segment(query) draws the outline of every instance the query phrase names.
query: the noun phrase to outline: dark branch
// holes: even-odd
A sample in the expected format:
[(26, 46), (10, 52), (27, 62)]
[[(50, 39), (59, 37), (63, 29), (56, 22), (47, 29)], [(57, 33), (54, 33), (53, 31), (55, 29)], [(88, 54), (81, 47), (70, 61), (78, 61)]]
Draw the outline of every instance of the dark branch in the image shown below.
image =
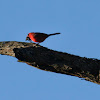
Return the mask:
[(34, 43), (28, 43), (22, 42), (11, 41), (7, 42), (0, 42), (0, 54), (5, 55), (7, 55), (15, 57), (21, 62), (23, 62), (27, 63), (27, 64), (43, 70), (48, 71), (59, 73), (75, 76), (79, 77), (80, 78), (84, 78), (84, 79), (95, 83), (100, 84), (100, 72), (99, 74), (100, 66), (100, 60), (95, 59), (91, 59), (83, 57), (81, 57), (73, 55), (66, 53), (55, 51), (49, 49), (41, 46)]

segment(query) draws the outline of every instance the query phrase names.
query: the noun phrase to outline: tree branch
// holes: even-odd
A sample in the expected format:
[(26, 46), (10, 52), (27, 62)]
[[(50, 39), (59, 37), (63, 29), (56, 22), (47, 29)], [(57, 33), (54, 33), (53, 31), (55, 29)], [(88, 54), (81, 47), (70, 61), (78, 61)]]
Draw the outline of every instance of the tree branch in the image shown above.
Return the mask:
[(84, 79), (95, 83), (100, 84), (100, 60), (87, 58), (83, 57), (81, 57), (73, 55), (66, 53), (55, 51), (36, 44), (34, 43), (17, 42), (15, 41), (9, 41), (7, 42), (0, 42), (0, 54), (5, 55), (7, 55), (15, 57), (21, 62), (27, 63), (27, 64), (43, 70), (48, 71), (59, 73), (65, 74), (67, 75), (76, 76), (80, 78), (84, 78)]

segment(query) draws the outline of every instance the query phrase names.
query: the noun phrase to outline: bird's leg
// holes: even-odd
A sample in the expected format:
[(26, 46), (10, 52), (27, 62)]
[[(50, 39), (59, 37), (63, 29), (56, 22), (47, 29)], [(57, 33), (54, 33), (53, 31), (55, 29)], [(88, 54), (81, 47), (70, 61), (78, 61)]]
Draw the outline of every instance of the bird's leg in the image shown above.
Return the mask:
[(31, 44), (32, 42), (32, 40), (28, 40), (30, 41)]
[(36, 44), (39, 45), (39, 42)]

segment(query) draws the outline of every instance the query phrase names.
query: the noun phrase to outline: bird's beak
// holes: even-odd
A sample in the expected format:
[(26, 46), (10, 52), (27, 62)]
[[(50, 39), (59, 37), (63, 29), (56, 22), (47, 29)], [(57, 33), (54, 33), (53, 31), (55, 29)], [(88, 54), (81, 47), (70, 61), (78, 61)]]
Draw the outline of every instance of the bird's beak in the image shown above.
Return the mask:
[(27, 39), (30, 37), (26, 37), (26, 41), (30, 39)]
[(26, 42), (27, 40), (30, 41), (31, 40), (28, 35), (26, 38)]
[(28, 40), (30, 40), (29, 35), (29, 33), (26, 38), (26, 42)]

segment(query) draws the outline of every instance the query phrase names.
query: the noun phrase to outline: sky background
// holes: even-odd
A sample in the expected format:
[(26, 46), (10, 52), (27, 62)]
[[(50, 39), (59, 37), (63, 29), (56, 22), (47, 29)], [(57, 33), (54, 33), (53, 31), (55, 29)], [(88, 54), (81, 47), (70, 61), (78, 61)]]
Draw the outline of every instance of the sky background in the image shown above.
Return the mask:
[[(51, 49), (76, 55), (83, 57), (94, 58), (100, 59), (100, 4), (100, 0), (0, 0), (0, 41), (15, 41), (26, 42), (25, 39), (28, 33), (31, 32), (42, 32), (50, 34), (50, 33), (61, 32), (61, 34), (59, 35), (50, 37), (44, 41), (41, 45), (50, 49)], [(17, 62), (17, 59), (13, 57), (8, 56), (0, 55), (0, 100), (96, 100), (100, 99), (100, 86), (91, 82), (89, 82), (73, 76), (59, 74), (51, 72), (43, 71), (35, 68), (24, 63)]]

